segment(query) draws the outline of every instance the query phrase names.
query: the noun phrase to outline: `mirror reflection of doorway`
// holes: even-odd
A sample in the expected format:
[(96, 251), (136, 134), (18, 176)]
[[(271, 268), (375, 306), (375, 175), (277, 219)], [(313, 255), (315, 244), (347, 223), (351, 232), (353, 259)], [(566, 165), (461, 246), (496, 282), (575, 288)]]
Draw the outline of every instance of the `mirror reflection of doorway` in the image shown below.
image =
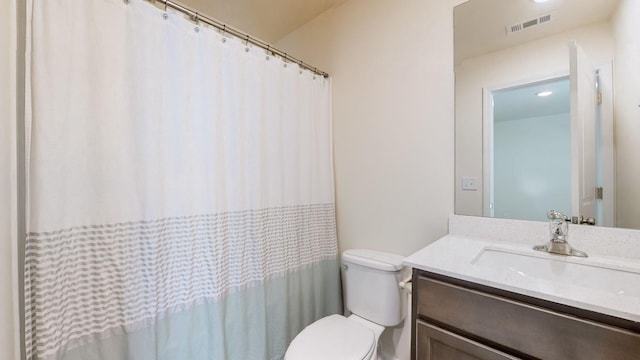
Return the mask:
[[(540, 221), (545, 221), (547, 210), (554, 209), (571, 216), (593, 217), (599, 226), (612, 226), (615, 222), (615, 156), (613, 148), (612, 73), (611, 64), (604, 64), (592, 74), (587, 68), (583, 70), (586, 81), (579, 87), (575, 81), (578, 71), (569, 76), (548, 77), (537, 81), (523, 81), (512, 85), (484, 89), (484, 183), (483, 192), (484, 216)], [(591, 210), (582, 207), (583, 199), (591, 198)]]
[(567, 214), (571, 214), (571, 129), (570, 102), (570, 84), (568, 76), (539, 82), (492, 91), (493, 107), (493, 187), (491, 203), (492, 216), (515, 219), (545, 221), (547, 210), (554, 209)]

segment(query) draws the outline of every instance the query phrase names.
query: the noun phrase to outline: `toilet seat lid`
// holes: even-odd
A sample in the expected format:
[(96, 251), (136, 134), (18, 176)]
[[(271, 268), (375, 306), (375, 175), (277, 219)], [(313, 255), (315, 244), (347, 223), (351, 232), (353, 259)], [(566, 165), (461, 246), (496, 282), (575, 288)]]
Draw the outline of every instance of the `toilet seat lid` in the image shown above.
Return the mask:
[(356, 322), (349, 320), (345, 317), (340, 315), (332, 315), (321, 319), (308, 326), (300, 333), (296, 336), (290, 345), (285, 356), (285, 360), (295, 360), (299, 359), (312, 360), (324, 360), (328, 359), (337, 360), (362, 360), (370, 357), (375, 344), (375, 336), (373, 331)]

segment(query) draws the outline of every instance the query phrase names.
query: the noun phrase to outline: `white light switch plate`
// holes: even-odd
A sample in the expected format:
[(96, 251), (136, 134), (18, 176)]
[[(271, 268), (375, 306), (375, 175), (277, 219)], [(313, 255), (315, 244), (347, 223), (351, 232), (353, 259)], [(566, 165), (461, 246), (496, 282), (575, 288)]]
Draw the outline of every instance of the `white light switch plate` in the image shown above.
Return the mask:
[(475, 191), (477, 191), (478, 187), (477, 183), (478, 181), (477, 177), (462, 177), (462, 190)]

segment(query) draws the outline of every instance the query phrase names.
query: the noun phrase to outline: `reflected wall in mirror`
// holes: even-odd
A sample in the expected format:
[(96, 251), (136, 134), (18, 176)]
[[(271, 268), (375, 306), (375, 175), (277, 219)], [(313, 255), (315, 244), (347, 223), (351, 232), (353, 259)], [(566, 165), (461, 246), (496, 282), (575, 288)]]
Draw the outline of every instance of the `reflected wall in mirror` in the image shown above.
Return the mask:
[[(455, 214), (502, 217), (545, 220), (545, 212), (534, 218), (526, 210), (497, 212), (503, 205), (544, 209), (562, 208), (561, 199), (572, 198), (571, 215), (580, 216), (574, 205), (585, 194), (596, 198), (596, 182), (603, 187), (603, 197), (610, 208), (603, 216), (602, 201), (598, 211), (599, 225), (640, 229), (640, 189), (636, 184), (640, 179), (640, 20), (640, 0), (550, 0), (541, 4), (530, 0), (469, 0), (455, 8), (456, 133)], [(526, 160), (512, 149), (504, 153), (504, 140), (515, 140), (515, 135), (502, 133), (501, 143), (494, 144), (491, 116), (495, 93), (502, 89), (523, 87), (527, 84), (570, 76), (570, 42), (577, 42), (589, 59), (588, 68), (596, 80), (598, 68), (601, 75), (598, 91), (603, 91), (603, 98), (595, 116), (596, 123), (602, 126), (603, 135), (587, 126), (594, 135), (593, 141), (583, 134), (579, 138), (572, 127), (570, 166), (572, 179), (567, 179), (567, 171), (558, 172), (557, 165), (563, 157), (538, 153), (548, 159), (524, 170), (512, 165)], [(530, 137), (518, 140), (521, 146), (526, 140), (539, 147), (555, 141), (550, 137), (566, 130), (555, 130), (556, 126), (539, 118), (539, 129), (529, 131)], [(508, 167), (497, 170), (517, 178), (510, 181), (510, 193), (500, 195), (500, 205), (491, 189), (504, 188), (493, 179), (496, 170), (489, 167), (489, 160), (501, 159)], [(589, 165), (597, 169), (600, 178), (594, 178), (588, 189), (576, 189), (575, 180)], [(561, 188), (572, 193), (552, 196), (545, 200), (535, 196), (546, 188), (547, 195)], [(477, 190), (463, 190), (463, 178), (477, 178)], [(539, 113), (517, 115), (530, 123)], [(523, 100), (510, 100), (523, 110), (527, 107)], [(525, 122), (517, 123), (512, 119), (511, 128), (521, 128)], [(577, 92), (572, 81), (571, 96), (573, 102)], [(585, 152), (591, 143), (597, 155)], [(572, 117), (582, 117), (572, 105)], [(544, 176), (551, 179), (557, 175), (558, 181), (541, 180)], [(539, 107), (549, 107), (543, 103)]]
[(485, 174), (493, 176), (486, 181), (491, 185), (485, 189), (488, 199), (486, 212), (488, 216), (545, 221), (549, 205), (565, 214), (571, 214), (571, 163), (570, 86), (568, 77), (561, 77), (541, 82), (494, 90), (486, 95), (491, 97), (493, 114), (486, 112), (485, 119), (487, 142), (493, 145), (493, 156), (484, 160)]

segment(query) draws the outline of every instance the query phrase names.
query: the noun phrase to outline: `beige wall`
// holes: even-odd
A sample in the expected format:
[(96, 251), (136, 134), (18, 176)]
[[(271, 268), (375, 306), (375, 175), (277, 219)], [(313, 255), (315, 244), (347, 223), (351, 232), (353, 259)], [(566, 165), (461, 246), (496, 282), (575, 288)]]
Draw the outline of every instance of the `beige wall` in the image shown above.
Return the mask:
[(616, 179), (616, 216), (617, 226), (640, 229), (640, 194), (636, 181), (640, 176), (640, 44), (640, 0), (621, 0), (616, 13), (612, 21), (615, 40), (614, 87), (615, 98), (614, 107), (617, 158)]
[[(531, 81), (544, 77), (569, 73), (569, 50), (567, 43), (571, 40), (577, 40), (595, 65), (601, 64), (613, 58), (613, 42), (611, 28), (608, 21), (583, 27), (507, 49), (467, 59), (456, 65), (456, 91), (455, 95), (456, 109), (455, 135), (456, 139), (455, 214), (476, 215), (481, 216), (483, 212), (483, 167), (483, 146), (482, 137), (483, 105), (482, 92), (485, 87), (509, 86), (522, 80)], [(478, 191), (461, 191), (461, 177), (478, 177)]]
[[(400, 3), (386, 0), (349, 0), (344, 4), (325, 13), (274, 44), (279, 48), (330, 73), (332, 78), (334, 151), (338, 234), (340, 249), (369, 248), (407, 255), (423, 247), (447, 233), (447, 217), (453, 210), (453, 93), (453, 4), (461, 1), (423, 0), (407, 0)], [(387, 334), (382, 340), (383, 353), (408, 360), (410, 348), (410, 322), (406, 321), (405, 326)]]
[(17, 269), (14, 262), (14, 256), (16, 236), (16, 182), (15, 173), (16, 145), (15, 141), (16, 133), (16, 119), (15, 115), (16, 105), (15, 76), (16, 72), (15, 63), (16, 56), (15, 49), (16, 44), (15, 31), (15, 0), (0, 2), (0, 143), (2, 147), (0, 151), (0, 325), (0, 359), (16, 359), (18, 352), (14, 352), (16, 343), (19, 336), (15, 328), (16, 321), (14, 309), (14, 287), (17, 283), (16, 276)]
[(277, 42), (275, 46), (330, 73), (332, 78), (334, 147), (338, 235), (341, 250), (364, 247), (409, 255), (447, 232), (447, 215), (453, 211), (453, 101), (452, 2), (439, 0), (410, 0), (399, 3), (383, 0), (352, 0), (327, 12)]

